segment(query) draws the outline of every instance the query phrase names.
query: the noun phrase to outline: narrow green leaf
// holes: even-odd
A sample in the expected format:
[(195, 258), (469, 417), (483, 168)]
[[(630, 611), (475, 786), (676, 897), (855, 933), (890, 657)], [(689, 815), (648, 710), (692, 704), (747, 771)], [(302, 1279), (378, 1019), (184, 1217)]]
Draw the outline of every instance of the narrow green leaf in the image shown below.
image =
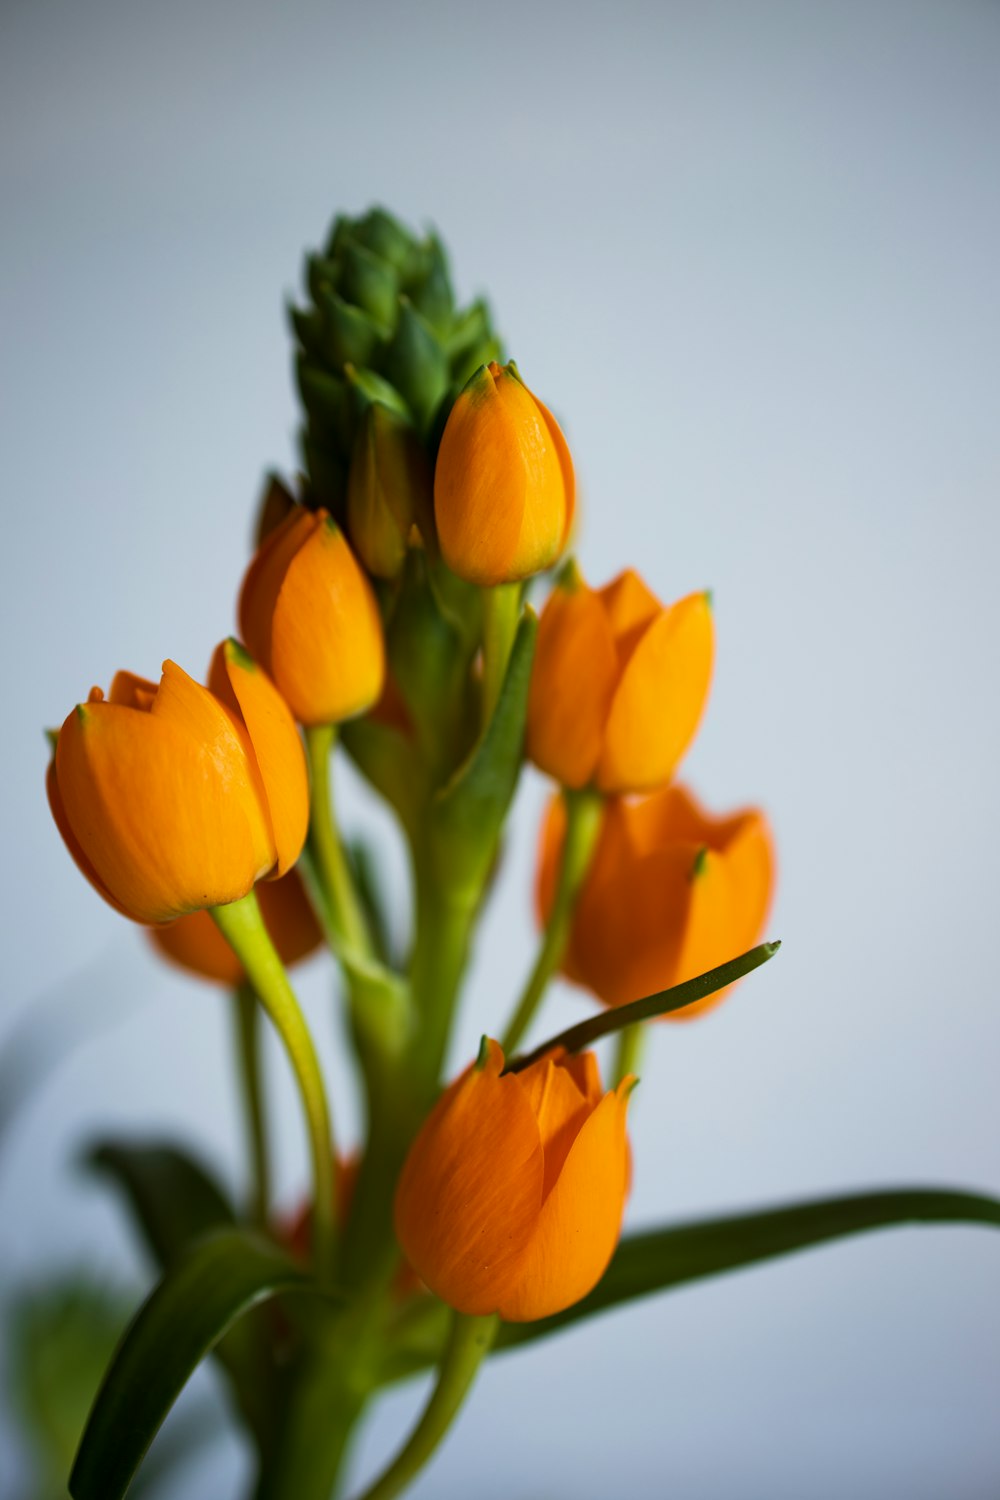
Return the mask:
[[(194, 1242), (213, 1230), (234, 1226), (236, 1213), (210, 1173), (190, 1155), (170, 1143), (141, 1144), (106, 1142), (91, 1150), (86, 1160), (103, 1174), (122, 1192), (159, 1271), (165, 1270)], [(238, 1407), (260, 1450), (266, 1447), (272, 1419), (272, 1396), (276, 1375), (267, 1328), (256, 1315), (243, 1320), (218, 1342), (213, 1352), (227, 1375)]]
[(489, 724), (465, 763), (436, 797), (432, 808), (431, 841), (435, 862), (453, 889), (468, 888), (478, 893), (493, 863), (501, 829), (515, 791), (522, 762), (528, 694), (538, 621), (533, 611), (528, 607), (521, 616), (499, 698)]
[(600, 1283), (585, 1299), (558, 1315), (530, 1324), (504, 1324), (497, 1347), (511, 1347), (543, 1337), (606, 1310), (639, 1297), (794, 1252), (835, 1239), (886, 1227), (930, 1223), (980, 1224), (1000, 1229), (1000, 1200), (967, 1192), (933, 1188), (879, 1191), (814, 1201), (746, 1214), (689, 1223), (632, 1235), (623, 1239)]
[(110, 1180), (122, 1193), (158, 1267), (166, 1268), (190, 1243), (211, 1230), (235, 1224), (235, 1212), (219, 1186), (200, 1163), (182, 1149), (165, 1142), (138, 1144), (106, 1141), (91, 1149), (84, 1160)]
[(556, 1047), (560, 1047), (571, 1053), (590, 1046), (594, 1041), (639, 1022), (684, 1009), (728, 986), (768, 961), (782, 945), (778, 941), (761, 944), (743, 954), (692, 979), (628, 1004), (607, 1009), (560, 1033), (529, 1053), (511, 1059), (504, 1072), (519, 1072)]
[(73, 1500), (118, 1500), (125, 1495), (148, 1447), (196, 1366), (240, 1317), (257, 1304), (281, 1292), (315, 1290), (315, 1284), (286, 1254), (250, 1231), (231, 1229), (218, 1231), (193, 1246), (176, 1261), (139, 1310), (126, 1331), (106, 1373), (84, 1431), (68, 1487)]

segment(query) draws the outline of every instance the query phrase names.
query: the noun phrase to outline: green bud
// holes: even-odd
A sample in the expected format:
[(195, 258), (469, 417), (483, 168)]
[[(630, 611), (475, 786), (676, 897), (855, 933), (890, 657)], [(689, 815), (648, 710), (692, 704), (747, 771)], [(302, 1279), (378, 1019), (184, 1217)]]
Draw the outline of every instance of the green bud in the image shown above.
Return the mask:
[(311, 504), (318, 492), (328, 493), (338, 470), (343, 488), (361, 423), (371, 402), (377, 400), (413, 423), (431, 460), (453, 398), (478, 366), (504, 357), (484, 302), (465, 309), (456, 307), (446, 253), (436, 235), (417, 236), (384, 209), (375, 206), (357, 218), (338, 216), (322, 251), (306, 257), (303, 276), (308, 290), (307, 306), (287, 310), (298, 347), (300, 388), (306, 413), (306, 451), (324, 466), (322, 480), (309, 468), (307, 494)]
[(350, 405), (352, 400), (346, 382), (328, 374), (301, 355), (296, 363), (296, 377), (303, 404), (316, 437), (326, 446), (342, 450), (348, 442), (351, 429)]
[(417, 243), (412, 235), (387, 211), (379, 207), (374, 207), (355, 225), (353, 233), (355, 239), (375, 256), (393, 266), (401, 276), (405, 276), (412, 265), (418, 250)]
[(454, 300), (446, 254), (438, 238), (432, 235), (428, 241), (425, 270), (414, 284), (409, 294), (412, 304), (439, 336), (447, 337), (454, 319)]
[(325, 507), (339, 521), (343, 520), (344, 501), (346, 493), (346, 465), (338, 453), (322, 445), (311, 436), (311, 427), (303, 429), (300, 438), (303, 460), (309, 475), (309, 485), (308, 502), (311, 508)]
[(390, 264), (382, 260), (356, 241), (347, 241), (344, 246), (338, 289), (343, 297), (358, 306), (388, 332), (395, 326), (400, 285), (399, 275)]
[(405, 398), (421, 429), (426, 432), (449, 385), (449, 369), (445, 351), (430, 326), (405, 296), (400, 303), (399, 319), (394, 337), (387, 350), (385, 367), (388, 377)]
[(373, 402), (367, 407), (356, 439), (349, 472), (347, 494), (347, 528), (352, 544), (370, 573), (381, 578), (396, 578), (402, 570), (414, 527), (423, 535), (432, 524), (433, 502), (431, 469), (425, 450), (411, 425), (381, 402)]
[(350, 391), (353, 426), (352, 430), (356, 432), (368, 406), (374, 402), (379, 402), (406, 420), (412, 419), (409, 407), (399, 391), (386, 379), (370, 369), (347, 364), (344, 369), (348, 387)]
[(375, 355), (379, 337), (378, 329), (369, 316), (359, 308), (347, 302), (329, 289), (322, 289), (317, 300), (323, 331), (322, 347), (324, 360), (335, 368), (348, 364), (369, 365)]

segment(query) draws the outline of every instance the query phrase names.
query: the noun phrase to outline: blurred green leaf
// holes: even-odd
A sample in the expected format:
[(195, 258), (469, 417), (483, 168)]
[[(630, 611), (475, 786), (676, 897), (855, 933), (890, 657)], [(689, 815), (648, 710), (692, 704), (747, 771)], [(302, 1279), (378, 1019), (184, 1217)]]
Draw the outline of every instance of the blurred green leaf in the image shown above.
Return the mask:
[(882, 1191), (825, 1199), (747, 1214), (690, 1223), (632, 1235), (623, 1239), (600, 1283), (585, 1299), (560, 1314), (534, 1323), (502, 1325), (497, 1348), (507, 1348), (542, 1338), (605, 1310), (646, 1295), (807, 1248), (832, 1240), (885, 1227), (934, 1223), (977, 1224), (1000, 1228), (1000, 1201), (977, 1194), (935, 1188)]
[(197, 1364), (249, 1309), (281, 1292), (316, 1290), (313, 1281), (286, 1254), (250, 1231), (226, 1228), (195, 1244), (177, 1259), (137, 1313), (117, 1349), (94, 1404), (74, 1464), (69, 1487), (74, 1500), (121, 1500), (150, 1444)]
[(129, 1316), (123, 1296), (82, 1278), (59, 1281), (18, 1295), (9, 1307), (6, 1359), (10, 1394), (39, 1469), (40, 1487), (57, 1494), (63, 1487), (101, 1376)]
[[(165, 1271), (193, 1243), (214, 1230), (233, 1226), (237, 1220), (232, 1206), (206, 1168), (185, 1151), (169, 1143), (106, 1142), (94, 1148), (86, 1159), (121, 1191), (157, 1268)], [(269, 1329), (262, 1312), (241, 1320), (218, 1344), (213, 1352), (224, 1369), (238, 1407), (261, 1452), (267, 1447), (273, 1414), (273, 1395), (277, 1382)]]
[(213, 1229), (236, 1223), (234, 1209), (206, 1168), (187, 1152), (171, 1144), (106, 1141), (88, 1151), (86, 1162), (111, 1180), (122, 1193), (157, 1265), (165, 1269), (191, 1242)]

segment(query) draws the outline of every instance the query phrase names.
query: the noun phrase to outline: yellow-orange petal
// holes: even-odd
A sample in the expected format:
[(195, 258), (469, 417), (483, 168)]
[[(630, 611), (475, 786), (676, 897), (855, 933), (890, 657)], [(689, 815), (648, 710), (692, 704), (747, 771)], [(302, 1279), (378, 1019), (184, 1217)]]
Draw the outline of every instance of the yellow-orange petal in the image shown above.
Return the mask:
[[(529, 480), (521, 453), (521, 432), (533, 433), (540, 422), (528, 392), (507, 371), (491, 368), (478, 371), (455, 401), (447, 421), (435, 465), (434, 484), (435, 521), (442, 554), (451, 570), (469, 581), (488, 586), (509, 580), (521, 533)], [(536, 450), (543, 446), (540, 432), (533, 441)]]
[(694, 736), (705, 708), (714, 659), (714, 633), (711, 609), (704, 592), (686, 597), (651, 620), (635, 643), (613, 696), (597, 772), (598, 787), (607, 792), (640, 792), (666, 783)]
[(606, 1269), (619, 1238), (628, 1180), (628, 1153), (626, 1131), (627, 1099), (635, 1080), (631, 1077), (603, 1098), (580, 1129), (560, 1173), (539, 1214), (535, 1231), (521, 1260), (521, 1277), (499, 1303), (500, 1315), (508, 1321), (529, 1321), (549, 1316), (575, 1303), (595, 1286)]
[(265, 537), (248, 567), (241, 588), (238, 609), (240, 632), (252, 655), (273, 677), (272, 642), (274, 612), (278, 596), (290, 561), (322, 523), (317, 514), (296, 505), (279, 525)]
[(625, 570), (598, 592), (620, 650), (627, 655), (636, 634), (662, 612), (663, 606), (634, 569)]
[(518, 1278), (523, 1255), (535, 1228), (541, 1203), (544, 1165), (542, 1143), (528, 1099), (515, 1074), (500, 1077), (504, 1059), (498, 1043), (490, 1042), (484, 1067), (472, 1066), (443, 1094), (416, 1138), (400, 1176), (395, 1199), (395, 1227), (400, 1246), (417, 1273), (436, 1294), (460, 1312), (476, 1316), (495, 1312)]
[(542, 416), (559, 465), (563, 481), (564, 499), (564, 516), (560, 551), (564, 549), (572, 533), (576, 512), (576, 487), (575, 470), (569, 448), (561, 428), (549, 409), (538, 397), (533, 398)]
[(529, 695), (526, 748), (529, 758), (541, 769), (568, 788), (581, 788), (593, 778), (601, 755), (605, 726), (618, 675), (617, 656), (607, 616), (597, 596), (584, 585), (574, 590), (556, 588), (541, 613)]
[(538, 1127), (544, 1153), (543, 1199), (552, 1190), (574, 1141), (593, 1107), (578, 1083), (574, 1069), (567, 1067), (563, 1057), (548, 1055), (516, 1075), (527, 1096)]
[(214, 738), (200, 739), (184, 727), (185, 710), (177, 705), (177, 716), (142, 713), (114, 704), (92, 703), (71, 712), (61, 729), (56, 752), (56, 772), (66, 820), (102, 882), (128, 914), (147, 923), (165, 922), (188, 910), (238, 899), (274, 864), (274, 851), (247, 756), (231, 724), (227, 735), (208, 709), (202, 712), (189, 694), (188, 719), (206, 718), (218, 730)]
[(102, 880), (80, 844), (67, 818), (58, 783), (54, 755), (48, 765), (46, 777), (46, 789), (51, 813), (66, 846), (79, 870), (105, 900), (122, 915), (131, 918), (131, 914), (115, 898)]
[(301, 738), (287, 704), (266, 673), (235, 640), (229, 639), (219, 645), (213, 659), (209, 682), (225, 677), (242, 717), (261, 776), (277, 855), (273, 876), (280, 877), (294, 865), (302, 849), (308, 828), (309, 810), (308, 772)]
[(381, 693), (385, 672), (385, 654), (381, 621), (375, 596), (340, 529), (324, 511), (317, 514), (321, 522), (289, 561), (275, 604), (271, 635), (271, 672), (297, 720), (306, 725), (330, 724), (350, 719), (370, 708)]
[[(721, 846), (717, 852), (707, 851), (695, 887), (690, 934), (678, 967), (678, 983), (747, 951), (762, 939), (775, 883), (773, 846), (767, 822), (761, 814), (751, 810), (723, 821), (716, 836)], [(664, 1019), (681, 1022), (691, 1020), (715, 1008), (733, 991), (731, 985), (695, 1004)]]
[(156, 696), (157, 684), (125, 670), (119, 670), (115, 675), (112, 681), (108, 697), (109, 702), (135, 708), (144, 711), (149, 711)]

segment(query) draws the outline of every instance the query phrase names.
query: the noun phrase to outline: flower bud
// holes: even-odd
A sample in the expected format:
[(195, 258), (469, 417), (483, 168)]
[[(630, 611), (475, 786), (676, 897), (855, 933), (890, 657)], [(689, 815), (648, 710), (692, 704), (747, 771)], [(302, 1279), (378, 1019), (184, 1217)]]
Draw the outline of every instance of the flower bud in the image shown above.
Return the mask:
[(290, 870), (302, 849), (308, 821), (308, 783), (303, 748), (289, 710), (264, 672), (235, 641), (227, 641), (215, 651), (208, 689), (197, 684), (172, 661), (165, 662), (159, 685), (120, 671), (115, 677), (107, 700), (98, 688), (67, 717), (60, 731), (48, 777), (49, 802), (58, 828), (81, 870), (113, 907), (136, 920), (152, 924), (168, 922), (185, 912), (238, 900), (261, 878)]
[[(568, 978), (591, 990), (606, 1005), (617, 1006), (679, 984), (747, 951), (760, 940), (774, 889), (774, 856), (770, 830), (762, 812), (748, 809), (719, 819), (708, 814), (682, 786), (674, 785), (639, 801), (612, 800), (607, 803), (592, 861), (576, 903), (563, 969)], [(551, 802), (542, 827), (537, 892), (540, 919), (545, 920), (552, 906), (565, 826), (563, 798)], [(684, 1020), (713, 1007), (729, 991), (721, 991), (665, 1020)]]
[(306, 726), (338, 723), (364, 712), (380, 696), (385, 668), (382, 627), (374, 594), (344, 537), (325, 509), (313, 513), (298, 507), (263, 543), (245, 574), (239, 605), (240, 628), (253, 653), (269, 671), (297, 720)]
[(714, 654), (714, 632), (710, 604), (705, 593), (693, 593), (669, 607), (663, 607), (633, 570), (627, 570), (601, 590), (592, 590), (574, 573), (554, 589), (541, 615), (528, 707), (527, 754), (539, 767), (567, 787), (578, 789), (590, 784), (607, 793), (644, 792), (666, 784), (693, 739), (707, 699)]
[(355, 444), (348, 481), (347, 520), (351, 542), (368, 571), (378, 578), (396, 578), (401, 571), (414, 527), (427, 539), (433, 532), (433, 508), (431, 471), (425, 451), (412, 427), (379, 401), (367, 407)]
[(585, 1296), (603, 1275), (618, 1240), (629, 1174), (626, 1109), (633, 1077), (605, 1094), (594, 1054), (551, 1053), (522, 1071), (503, 1074), (504, 1055), (497, 1041), (487, 1041), (477, 1062), (445, 1091), (415, 1139), (398, 1183), (395, 1206), (396, 1233), (405, 1256), (430, 1289), (459, 1312), (471, 1315), (497, 1314), (509, 1321), (531, 1321), (558, 1312)]
[(438, 453), (434, 483), (435, 515), (442, 553), (450, 569), (470, 582), (490, 586), (523, 579), (552, 565), (563, 551), (573, 522), (575, 492), (573, 467), (566, 441), (550, 412), (523, 385), (513, 363), (503, 367), (494, 362), (475, 371), (451, 409)]
[[(207, 911), (199, 910), (184, 915), (171, 924), (150, 929), (152, 942), (162, 956), (182, 968), (203, 978), (233, 987), (241, 983), (246, 976), (233, 950)], [(280, 879), (262, 882), (255, 888), (264, 924), (284, 965), (288, 968), (317, 950), (322, 940), (322, 934), (297, 871), (293, 869)]]

